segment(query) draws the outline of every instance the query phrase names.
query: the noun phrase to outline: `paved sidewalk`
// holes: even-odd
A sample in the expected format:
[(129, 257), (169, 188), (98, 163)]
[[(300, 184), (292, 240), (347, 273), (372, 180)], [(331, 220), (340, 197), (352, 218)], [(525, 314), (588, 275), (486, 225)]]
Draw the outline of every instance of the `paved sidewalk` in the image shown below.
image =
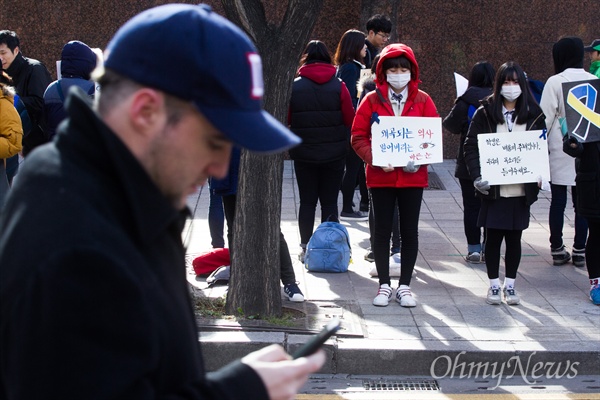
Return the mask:
[[(368, 222), (343, 222), (349, 230), (354, 258), (347, 274), (314, 274), (307, 272), (297, 260), (299, 237), (297, 223), (298, 195), (291, 161), (285, 161), (282, 209), (282, 229), (290, 248), (297, 278), (308, 302), (336, 302), (355, 306), (346, 310), (346, 315), (359, 319), (363, 337), (336, 337), (327, 347), (330, 358), (323, 372), (357, 374), (433, 375), (433, 370), (440, 377), (452, 367), (463, 362), (502, 363), (511, 360), (521, 362), (527, 373), (535, 363), (569, 363), (579, 374), (600, 375), (600, 308), (589, 301), (589, 284), (586, 268), (575, 268), (571, 263), (558, 267), (553, 267), (549, 247), (548, 213), (550, 201), (549, 192), (541, 192), (538, 201), (532, 206), (530, 227), (523, 234), (523, 254), (516, 285), (522, 300), (520, 306), (492, 306), (485, 303), (488, 281), (484, 265), (465, 263), (466, 240), (463, 232), (461, 192), (454, 175), (455, 160), (429, 166), (439, 177), (446, 190), (425, 190), (420, 219), (419, 236), (419, 254), (411, 287), (418, 304), (414, 309), (403, 308), (393, 301), (385, 308), (375, 307), (371, 304), (379, 282), (368, 274), (375, 265), (364, 260), (368, 245)], [(200, 336), (209, 368), (216, 368), (230, 360), (269, 343), (280, 343), (291, 349), (305, 341), (308, 336), (277, 332), (202, 332)], [(208, 193), (204, 189), (188, 199), (195, 217), (183, 233), (191, 254), (210, 250), (210, 239), (206, 217), (208, 208)], [(568, 206), (565, 219), (565, 244), (571, 246), (573, 237), (573, 210)], [(192, 270), (189, 281), (202, 289), (207, 285), (196, 281)], [(505, 268), (501, 264), (501, 280)], [(393, 278), (393, 286), (397, 286), (397, 279)]]

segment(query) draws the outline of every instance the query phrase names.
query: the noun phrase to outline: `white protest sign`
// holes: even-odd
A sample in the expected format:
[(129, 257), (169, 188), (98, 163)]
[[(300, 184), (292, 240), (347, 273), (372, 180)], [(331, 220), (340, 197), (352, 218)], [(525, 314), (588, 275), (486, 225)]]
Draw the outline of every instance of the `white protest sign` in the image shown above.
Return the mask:
[(373, 166), (388, 166), (399, 167), (406, 166), (409, 161), (414, 161), (415, 165), (438, 163), (443, 162), (442, 128), (440, 117), (397, 117), (383, 116), (373, 123), (371, 128), (372, 136)]
[(545, 182), (550, 180), (548, 149), (545, 131), (537, 130), (533, 131), (506, 132), (487, 134), (481, 134), (477, 135), (482, 180), (487, 181), (493, 185), (538, 182), (538, 177), (542, 177)]
[(465, 93), (468, 87), (468, 81), (466, 78), (459, 74), (455, 72), (454, 74), (457, 96), (455, 97), (459, 97)]

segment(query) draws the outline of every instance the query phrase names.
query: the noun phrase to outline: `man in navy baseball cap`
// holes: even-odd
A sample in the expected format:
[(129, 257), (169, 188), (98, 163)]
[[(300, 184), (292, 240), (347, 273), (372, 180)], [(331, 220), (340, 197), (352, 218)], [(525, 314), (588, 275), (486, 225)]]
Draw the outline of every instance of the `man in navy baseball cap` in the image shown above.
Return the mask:
[[(263, 83), (261, 58), (247, 36), (231, 22), (213, 12), (205, 5), (171, 4), (147, 10), (127, 22), (116, 34), (106, 49), (105, 67), (144, 85), (159, 89), (181, 99), (191, 101), (210, 122), (235, 144), (255, 152), (279, 152), (299, 144), (300, 140), (270, 115), (262, 109)], [(163, 58), (157, 57), (158, 46)]]
[(245, 34), (202, 5), (164, 5), (145, 11), (124, 25), (109, 44), (104, 71), (98, 71), (100, 91), (92, 107), (86, 94), (72, 87), (66, 103), (67, 118), (59, 127), (55, 140), (32, 151), (6, 201), (0, 223), (0, 398), (67, 399), (90, 397), (101, 399), (285, 399), (292, 398), (311, 373), (316, 372), (326, 360), (323, 351), (293, 361), (280, 345), (269, 346), (208, 375), (204, 367), (195, 318), (187, 287), (182, 229), (189, 214), (185, 200), (211, 177), (224, 178), (234, 144), (259, 152), (277, 152), (294, 145), (298, 139), (261, 109), (262, 83), (259, 58)]

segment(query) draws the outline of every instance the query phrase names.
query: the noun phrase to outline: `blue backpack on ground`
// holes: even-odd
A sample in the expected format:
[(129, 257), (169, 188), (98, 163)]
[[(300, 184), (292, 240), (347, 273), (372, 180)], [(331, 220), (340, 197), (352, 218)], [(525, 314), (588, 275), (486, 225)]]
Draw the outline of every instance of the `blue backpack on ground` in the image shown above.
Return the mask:
[(307, 245), (305, 256), (305, 267), (312, 272), (347, 272), (351, 259), (351, 249), (348, 231), (344, 226), (337, 222), (323, 222), (316, 228)]

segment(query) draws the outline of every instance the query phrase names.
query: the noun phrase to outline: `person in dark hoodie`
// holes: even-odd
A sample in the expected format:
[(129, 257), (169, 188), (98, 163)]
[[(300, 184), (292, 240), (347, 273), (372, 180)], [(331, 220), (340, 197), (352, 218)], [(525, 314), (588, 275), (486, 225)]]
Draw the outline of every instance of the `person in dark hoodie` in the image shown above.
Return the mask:
[(321, 221), (331, 221), (338, 222), (338, 192), (343, 178), (346, 159), (349, 149), (349, 135), (354, 116), (354, 109), (346, 84), (336, 77), (336, 69), (332, 64), (332, 59), (324, 42), (313, 40), (307, 44), (301, 59), (297, 77), (293, 84), (289, 112), (289, 123), (292, 131), (303, 139), (300, 145), (289, 150), (290, 157), (293, 161), (300, 200), (298, 219), (301, 251), (299, 258), (303, 263), (306, 246), (313, 233), (317, 200), (321, 205)]
[(24, 132), (23, 143), (23, 155), (25, 156), (31, 152), (34, 148), (46, 142), (47, 138), (45, 132), (43, 109), (43, 95), (45, 90), (52, 80), (49, 72), (42, 62), (37, 60), (25, 57), (20, 50), (20, 41), (18, 36), (14, 31), (4, 30), (0, 32), (0, 60), (2, 64), (2, 69), (6, 71), (8, 75), (12, 77), (16, 91), (20, 99), (24, 104), (32, 123), (30, 132)]
[(464, 230), (467, 241), (467, 254), (465, 258), (467, 262), (480, 263), (485, 261), (484, 256), (485, 230), (481, 228), (477, 226), (477, 220), (481, 204), (481, 200), (475, 195), (475, 191), (464, 160), (463, 147), (474, 111), (480, 106), (480, 100), (492, 94), (494, 81), (495, 70), (489, 62), (481, 61), (475, 64), (470, 71), (467, 90), (456, 99), (453, 107), (443, 121), (443, 127), (452, 133), (460, 136), (455, 172), (455, 177), (459, 179), (463, 202), (463, 218)]
[(71, 41), (64, 45), (61, 54), (61, 79), (54, 81), (49, 85), (44, 93), (44, 109), (46, 117), (46, 131), (48, 139), (52, 139), (56, 133), (56, 129), (59, 123), (66, 118), (67, 114), (64, 108), (64, 103), (69, 91), (72, 86), (80, 87), (89, 96), (93, 98), (96, 91), (96, 84), (90, 79), (90, 75), (97, 65), (97, 56), (88, 45), (80, 41)]
[[(554, 62), (555, 74), (548, 79), (542, 93), (540, 105), (547, 119), (548, 131), (547, 135), (550, 167), (551, 199), (549, 212), (550, 244), (551, 255), (555, 266), (563, 265), (572, 259), (574, 265), (578, 267), (585, 267), (585, 254), (588, 225), (586, 219), (579, 215), (577, 205), (577, 192), (575, 184), (575, 160), (563, 152), (561, 122), (565, 117), (565, 110), (562, 87), (562, 83), (567, 82), (595, 79), (595, 76), (583, 70), (584, 52), (584, 43), (579, 37), (565, 37), (553, 44), (552, 53)], [(575, 230), (572, 251), (572, 257), (563, 242), (564, 213), (567, 202), (567, 190), (571, 187), (572, 199), (575, 212)]]

